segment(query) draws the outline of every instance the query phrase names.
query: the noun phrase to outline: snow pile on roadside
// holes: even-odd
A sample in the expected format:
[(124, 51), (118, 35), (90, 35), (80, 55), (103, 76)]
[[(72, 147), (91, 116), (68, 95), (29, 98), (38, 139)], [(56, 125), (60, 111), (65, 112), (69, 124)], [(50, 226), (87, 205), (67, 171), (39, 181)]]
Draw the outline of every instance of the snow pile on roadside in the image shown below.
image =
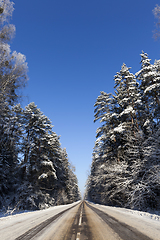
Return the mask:
[(51, 212), (49, 211), (53, 211), (54, 214), (54, 210), (57, 211), (61, 210), (60, 209), (64, 210), (62, 209), (69, 208), (71, 206), (73, 206), (79, 203), (80, 201), (80, 200), (71, 204), (64, 205), (60, 205), (47, 208), (48, 209), (38, 210), (33, 211), (29, 210), (23, 210), (25, 211), (20, 210), (22, 211), (15, 210), (17, 211), (9, 210), (9, 209), (6, 211), (5, 212), (1, 211), (0, 212), (0, 221), (3, 218), (7, 219), (8, 218), (14, 217), (18, 217), (19, 215), (24, 216), (28, 214), (40, 214), (44, 212), (45, 214), (47, 211)]
[(106, 208), (116, 211), (125, 213), (129, 213), (130, 214), (139, 216), (144, 218), (148, 218), (153, 220), (160, 221), (160, 212), (157, 211), (153, 213), (145, 212), (137, 210), (128, 209), (126, 208), (114, 207), (103, 205), (90, 202), (90, 204), (94, 204), (94, 206), (97, 206)]
[(102, 211), (121, 222), (125, 223), (125, 224), (130, 226), (136, 229), (140, 232), (154, 240), (160, 240), (160, 215), (157, 211), (156, 215), (155, 213), (143, 212), (141, 211), (128, 209), (124, 208), (107, 206), (99, 204), (95, 204), (90, 202), (90, 204), (93, 204), (93, 207), (97, 208)]
[(156, 212), (156, 214), (154, 213), (144, 212), (136, 210), (126, 209), (123, 208), (123, 211), (130, 212), (132, 214), (138, 215), (142, 217), (148, 218), (154, 220), (160, 221), (160, 212)]
[(6, 217), (9, 216), (18, 215), (24, 213), (33, 212), (31, 211), (25, 210), (21, 211), (23, 210), (19, 211), (15, 210), (17, 211), (13, 211), (12, 209), (10, 210), (11, 209), (8, 210), (4, 212), (5, 211), (0, 211), (0, 218)]

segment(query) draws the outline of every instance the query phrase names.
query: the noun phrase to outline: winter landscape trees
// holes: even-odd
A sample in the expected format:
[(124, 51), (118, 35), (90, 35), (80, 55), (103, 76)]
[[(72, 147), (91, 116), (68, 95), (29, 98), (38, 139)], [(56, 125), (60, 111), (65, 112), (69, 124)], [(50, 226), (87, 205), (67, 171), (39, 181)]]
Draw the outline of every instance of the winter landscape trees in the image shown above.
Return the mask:
[[(145, 52), (141, 52), (141, 69), (135, 74), (131, 73), (129, 68), (124, 64), (114, 77), (115, 85), (115, 94), (101, 92), (96, 101), (95, 106), (95, 117), (94, 121), (100, 121), (101, 125), (97, 130), (97, 134), (93, 154), (93, 159), (90, 174), (87, 183), (86, 198), (95, 202), (111, 205), (118, 206), (141, 209), (153, 208), (157, 209), (160, 208), (160, 160), (159, 156), (160, 126), (160, 60), (156, 60), (153, 65)], [(9, 0), (0, 0), (0, 208), (7, 208), (9, 207), (21, 209), (38, 209), (59, 204), (74, 202), (80, 198), (78, 187), (77, 179), (74, 173), (74, 168), (69, 162), (66, 150), (61, 148), (60, 139), (54, 131), (51, 121), (41, 111), (33, 102), (29, 104), (23, 109), (18, 102), (20, 98), (20, 91), (25, 85), (28, 79), (27, 74), (28, 69), (25, 56), (23, 54), (11, 51), (9, 44), (15, 33), (15, 27), (9, 23), (13, 10), (13, 3)], [(159, 22), (159, 7), (158, 4), (154, 11), (155, 15)]]
[(20, 89), (25, 86), (28, 79), (27, 74), (28, 69), (25, 56), (15, 51), (11, 52), (9, 43), (14, 35), (15, 30), (15, 26), (9, 23), (13, 10), (13, 3), (8, 0), (0, 0), (0, 209), (6, 209), (9, 207), (20, 209), (40, 209), (58, 204), (70, 203), (80, 199), (80, 195), (77, 183), (77, 179), (68, 160), (66, 150), (61, 148), (59, 138), (56, 133), (52, 130), (53, 127), (50, 120), (40, 111), (34, 103), (30, 103), (25, 109), (21, 108), (20, 104), (17, 104), (20, 97)]
[(94, 149), (91, 171), (87, 181), (86, 190), (86, 198), (94, 202), (116, 206), (120, 206), (145, 210), (149, 208), (159, 209), (160, 193), (160, 166), (159, 143), (160, 119), (159, 120), (160, 108), (160, 75), (159, 60), (151, 64), (147, 54), (142, 51), (141, 58), (141, 69), (135, 75), (129, 72), (130, 68), (123, 64), (120, 71), (114, 76), (115, 86), (115, 95), (109, 94), (102, 92), (95, 102), (95, 121), (100, 120), (101, 125), (97, 130), (97, 138)]

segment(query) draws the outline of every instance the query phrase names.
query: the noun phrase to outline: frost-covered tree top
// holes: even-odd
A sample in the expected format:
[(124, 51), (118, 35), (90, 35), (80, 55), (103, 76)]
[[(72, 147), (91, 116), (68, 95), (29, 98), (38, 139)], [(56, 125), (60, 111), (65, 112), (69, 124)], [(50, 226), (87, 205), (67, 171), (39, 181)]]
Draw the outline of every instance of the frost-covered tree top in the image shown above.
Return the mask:
[(130, 72), (130, 68), (123, 64), (120, 70), (114, 77), (115, 83), (115, 95), (112, 96), (102, 91), (95, 104), (95, 121), (100, 120), (101, 125), (97, 130), (96, 140), (93, 152), (93, 156), (90, 174), (87, 181), (86, 198), (91, 201), (103, 204), (115, 206), (120, 206), (146, 210), (148, 208), (160, 208), (159, 201), (160, 183), (159, 170), (160, 172), (159, 147), (160, 101), (160, 59), (151, 64), (151, 59), (148, 58), (148, 54), (142, 51), (141, 56), (141, 69), (135, 75)]
[(14, 9), (13, 5), (15, 4), (9, 0), (0, 0), (0, 23), (3, 24), (5, 24), (3, 23), (9, 21), (9, 20), (12, 16), (13, 11)]
[[(8, 0), (0, 0), (0, 77), (0, 97), (2, 102), (7, 101), (9, 105), (11, 105), (16, 101), (19, 96), (18, 90), (22, 88), (25, 84), (28, 79), (27, 74), (28, 69), (26, 61), (26, 57), (22, 54), (15, 51), (12, 52), (9, 43), (12, 38), (13, 38), (15, 31), (15, 27), (13, 24), (9, 24), (10, 19), (11, 19), (14, 8), (13, 7), (14, 3)], [(0, 101), (0, 109), (3, 105)]]
[(155, 60), (154, 64), (151, 64), (151, 59), (148, 58), (148, 54), (142, 51), (141, 58), (141, 69), (135, 74), (137, 78), (140, 82), (140, 89), (142, 97), (143, 105), (146, 107), (146, 111), (147, 113), (150, 108), (150, 117), (148, 118), (155, 118), (159, 119), (160, 117), (159, 113), (160, 101), (160, 62), (159, 60)]
[(123, 64), (121, 68), (120, 72), (116, 73), (118, 74), (114, 76), (116, 92), (115, 90), (116, 95), (114, 96), (117, 101), (120, 108), (119, 109), (119, 115), (120, 117), (130, 115), (132, 118), (132, 114), (136, 113), (135, 112), (136, 105), (139, 103), (138, 100), (139, 99), (140, 101), (140, 97), (138, 89), (138, 83), (134, 75), (135, 74), (130, 73), (129, 69), (131, 69), (126, 66), (126, 64)]
[(103, 122), (106, 115), (106, 114), (110, 112), (110, 106), (112, 99), (111, 94), (108, 94), (102, 91), (101, 90), (101, 95), (99, 96), (98, 97), (94, 106), (95, 108), (94, 113), (95, 111), (95, 116), (94, 114), (95, 118), (94, 121), (96, 121), (100, 119), (102, 119), (99, 121)]
[(14, 35), (15, 31), (15, 26), (13, 24), (9, 24), (9, 22), (12, 16), (14, 9), (13, 7), (14, 3), (9, 0), (0, 0), (0, 40), (2, 43), (6, 42), (6, 43), (12, 39)]

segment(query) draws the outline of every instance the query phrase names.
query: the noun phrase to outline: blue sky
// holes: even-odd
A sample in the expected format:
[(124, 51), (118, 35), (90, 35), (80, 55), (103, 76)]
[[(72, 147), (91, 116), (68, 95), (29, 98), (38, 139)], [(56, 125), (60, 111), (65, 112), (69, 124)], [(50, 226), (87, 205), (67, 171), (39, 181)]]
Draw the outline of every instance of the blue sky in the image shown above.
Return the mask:
[(16, 25), (16, 35), (11, 45), (11, 49), (24, 54), (27, 59), (29, 70), (28, 74), (29, 78), (28, 86), (23, 92), (25, 96), (23, 106), (27, 105), (30, 102), (34, 102), (46, 116), (50, 118), (54, 126), (54, 131), (61, 136), (60, 140), (62, 147), (66, 147), (70, 162), (75, 166), (81, 192), (83, 193), (88, 171), (89, 171), (92, 159), (92, 152), (94, 145), (96, 130), (99, 125), (98, 123), (94, 124), (94, 104), (101, 91), (110, 92), (114, 93), (114, 83), (113, 78), (117, 71), (119, 71), (123, 63), (126, 63), (128, 67), (132, 67), (131, 72), (134, 73), (140, 69), (140, 54), (142, 50), (148, 53), (153, 63), (155, 59), (160, 59), (160, 41), (153, 40), (153, 33), (155, 20), (152, 11), (156, 4), (160, 4), (159, 0), (109, 0), (22, 0), (14, 0), (15, 8), (11, 22)]

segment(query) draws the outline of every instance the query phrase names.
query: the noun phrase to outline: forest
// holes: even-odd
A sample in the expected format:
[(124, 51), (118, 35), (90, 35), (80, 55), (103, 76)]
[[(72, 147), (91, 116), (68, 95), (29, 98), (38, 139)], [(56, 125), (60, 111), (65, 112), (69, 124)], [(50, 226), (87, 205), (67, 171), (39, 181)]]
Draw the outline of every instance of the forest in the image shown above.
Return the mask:
[[(92, 162), (90, 172), (86, 184), (85, 199), (93, 202), (111, 206), (116, 206), (147, 211), (151, 209), (160, 210), (160, 60), (155, 60), (153, 64), (147, 53), (142, 51), (141, 55), (140, 69), (135, 74), (131, 73), (131, 68), (123, 64), (120, 70), (114, 77), (114, 94), (102, 91), (96, 100), (94, 107), (94, 122), (99, 122), (99, 126), (96, 133), (96, 138), (92, 156)], [(10, 22), (14, 8), (14, 3), (9, 0), (0, 0), (0, 210), (5, 211), (9, 209), (16, 210), (30, 210), (43, 209), (52, 206), (71, 203), (81, 199), (77, 178), (74, 172), (74, 167), (69, 161), (66, 149), (61, 147), (60, 138), (53, 130), (53, 126), (51, 121), (37, 106), (33, 101), (23, 108), (20, 104), (23, 98), (22, 90), (26, 85), (28, 81), (28, 67), (25, 55), (15, 51), (11, 51), (10, 43), (15, 34), (15, 26)]]
[(141, 210), (156, 209), (160, 209), (160, 60), (155, 60), (153, 65), (147, 54), (142, 51), (141, 56), (140, 70), (134, 74), (130, 72), (130, 68), (123, 64), (120, 71), (114, 76), (114, 82), (115, 94), (107, 93), (102, 91), (96, 100), (94, 107), (95, 107), (94, 121), (100, 121), (100, 126), (97, 130), (90, 173), (87, 180), (85, 198), (93, 202), (107, 205), (123, 207)]
[(74, 172), (74, 168), (69, 162), (66, 150), (61, 148), (60, 139), (54, 131), (50, 119), (44, 115), (34, 102), (30, 103), (23, 109), (20, 104), (22, 98), (21, 89), (26, 86), (28, 79), (27, 73), (28, 69), (26, 58), (22, 53), (12, 52), (9, 44), (15, 33), (15, 26), (9, 23), (11, 17), (14, 9), (13, 4), (10, 0), (0, 1), (0, 210), (7, 211), (8, 209), (17, 210), (30, 210), (43, 209), (55, 205), (72, 203), (80, 199), (80, 195), (77, 178)]

